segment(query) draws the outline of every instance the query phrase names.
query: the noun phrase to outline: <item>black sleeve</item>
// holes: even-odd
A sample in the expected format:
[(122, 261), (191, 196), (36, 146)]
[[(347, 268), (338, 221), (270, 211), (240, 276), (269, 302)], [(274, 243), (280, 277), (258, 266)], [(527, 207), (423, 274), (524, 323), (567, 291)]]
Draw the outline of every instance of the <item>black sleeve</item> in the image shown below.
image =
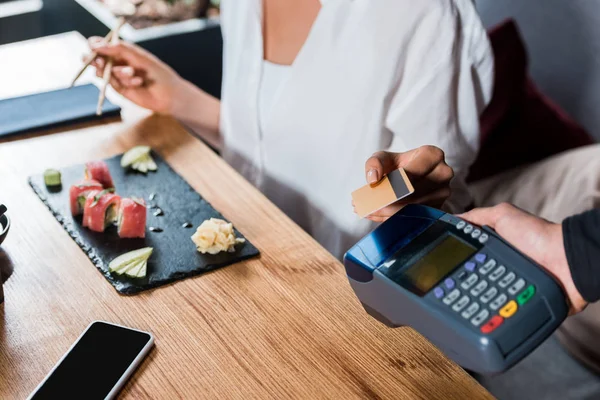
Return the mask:
[(562, 225), (563, 231), (565, 251), (574, 283), (579, 292), (585, 300), (591, 303), (600, 300), (600, 210), (594, 210), (581, 214), (565, 219)]

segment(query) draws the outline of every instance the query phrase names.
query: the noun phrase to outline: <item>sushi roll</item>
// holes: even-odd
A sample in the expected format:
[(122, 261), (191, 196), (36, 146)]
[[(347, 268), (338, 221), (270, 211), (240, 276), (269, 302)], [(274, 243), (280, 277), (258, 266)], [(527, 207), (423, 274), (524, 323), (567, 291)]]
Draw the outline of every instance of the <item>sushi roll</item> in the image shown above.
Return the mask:
[(84, 208), (83, 221), (83, 226), (88, 228), (93, 231), (99, 232), (103, 232), (105, 228), (115, 223), (117, 219), (117, 212), (119, 208), (121, 197), (113, 193), (114, 189), (105, 189), (101, 191), (91, 191), (87, 196)]
[(69, 191), (70, 201), (70, 207), (72, 215), (75, 216), (81, 215), (83, 212), (87, 195), (91, 191), (99, 191), (103, 189), (102, 185), (98, 182), (94, 180), (82, 180), (72, 185)]
[(144, 238), (145, 236), (146, 220), (147, 210), (143, 199), (136, 199), (125, 198), (121, 200), (119, 210), (117, 224), (119, 237), (124, 238)]
[(114, 184), (107, 164), (103, 161), (93, 161), (85, 164), (85, 178), (95, 180), (101, 183), (105, 189), (110, 188), (114, 188)]

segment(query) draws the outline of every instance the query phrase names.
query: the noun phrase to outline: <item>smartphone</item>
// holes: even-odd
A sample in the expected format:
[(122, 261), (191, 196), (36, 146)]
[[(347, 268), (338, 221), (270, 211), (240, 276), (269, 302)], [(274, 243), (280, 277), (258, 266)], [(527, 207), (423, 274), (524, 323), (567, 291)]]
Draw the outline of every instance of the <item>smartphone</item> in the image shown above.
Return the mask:
[(95, 321), (89, 325), (67, 352), (30, 396), (31, 400), (56, 399), (113, 399), (153, 346), (154, 340), (152, 334), (126, 327), (102, 321)]

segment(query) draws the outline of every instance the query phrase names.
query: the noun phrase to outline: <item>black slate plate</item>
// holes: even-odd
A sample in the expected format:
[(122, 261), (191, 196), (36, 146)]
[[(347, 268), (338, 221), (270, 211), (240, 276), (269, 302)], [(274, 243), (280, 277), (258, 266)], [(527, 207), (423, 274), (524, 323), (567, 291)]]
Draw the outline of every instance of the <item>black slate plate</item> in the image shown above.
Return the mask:
[[(132, 171), (125, 171), (120, 165), (121, 154), (106, 160), (112, 175), (116, 188), (116, 193), (124, 197), (134, 196), (144, 198), (148, 206), (146, 239), (119, 239), (115, 227), (108, 228), (104, 233), (96, 233), (81, 226), (81, 217), (72, 218), (69, 206), (69, 186), (83, 178), (84, 166), (80, 165), (69, 167), (61, 170), (63, 187), (59, 190), (49, 191), (45, 185), (42, 174), (30, 177), (29, 182), (32, 188), (69, 234), (88, 256), (92, 262), (113, 286), (121, 294), (133, 294), (216, 269), (258, 255), (259, 251), (249, 242), (237, 245), (234, 253), (223, 252), (216, 255), (203, 255), (196, 251), (195, 246), (190, 237), (204, 220), (213, 217), (225, 219), (207, 202), (157, 154), (153, 153), (153, 157), (158, 167), (157, 172), (150, 172), (146, 175)], [(145, 279), (131, 279), (123, 276), (114, 276), (108, 272), (108, 263), (121, 254), (147, 246), (153, 247), (154, 251), (148, 263), (148, 271)], [(155, 209), (151, 208), (153, 204), (158, 206), (164, 211), (164, 216), (154, 216)], [(163, 232), (151, 232), (148, 227), (161, 227)], [(187, 222), (191, 223), (194, 228), (185, 228), (181, 225)], [(152, 202), (148, 197), (153, 193), (157, 195)], [(243, 237), (237, 230), (236, 237)]]

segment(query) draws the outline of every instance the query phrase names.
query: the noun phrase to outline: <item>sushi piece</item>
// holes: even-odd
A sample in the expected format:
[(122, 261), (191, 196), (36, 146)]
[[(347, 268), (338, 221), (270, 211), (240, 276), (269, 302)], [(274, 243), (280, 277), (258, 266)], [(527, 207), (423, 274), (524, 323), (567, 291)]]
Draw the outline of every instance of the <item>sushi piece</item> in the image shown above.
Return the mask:
[(114, 188), (114, 184), (107, 164), (103, 161), (94, 161), (86, 163), (85, 168), (85, 178), (95, 180), (101, 183), (104, 188)]
[(73, 216), (77, 216), (82, 214), (84, 210), (84, 207), (87, 196), (90, 191), (100, 191), (103, 189), (102, 185), (98, 182), (94, 180), (82, 180), (72, 185), (69, 192), (70, 200), (70, 204), (71, 212)]
[(120, 196), (114, 194), (114, 189), (105, 189), (101, 191), (93, 191), (88, 194), (84, 207), (83, 222), (83, 226), (88, 228), (93, 231), (99, 232), (103, 232), (105, 228), (115, 223), (117, 219), (117, 213), (120, 202)]
[(147, 210), (143, 199), (131, 198), (122, 198), (120, 204), (117, 223), (119, 237), (124, 238), (144, 238), (145, 236), (146, 220)]

